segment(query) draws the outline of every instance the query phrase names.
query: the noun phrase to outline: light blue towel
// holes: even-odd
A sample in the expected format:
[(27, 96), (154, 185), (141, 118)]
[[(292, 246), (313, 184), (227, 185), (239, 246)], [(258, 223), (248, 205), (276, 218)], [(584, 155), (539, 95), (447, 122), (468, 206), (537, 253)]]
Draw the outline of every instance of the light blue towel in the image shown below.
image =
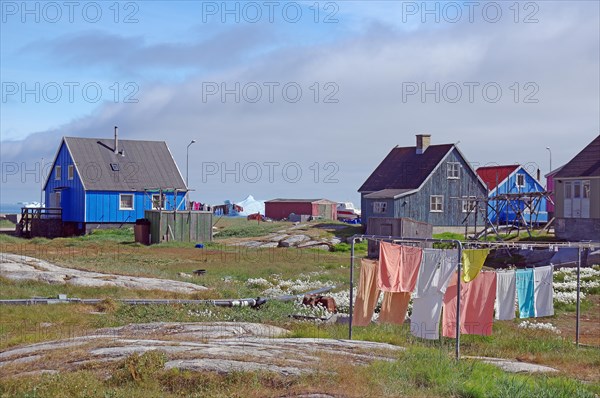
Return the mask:
[(519, 308), (519, 317), (524, 318), (535, 317), (534, 294), (534, 276), (533, 269), (518, 269), (516, 273), (516, 286)]

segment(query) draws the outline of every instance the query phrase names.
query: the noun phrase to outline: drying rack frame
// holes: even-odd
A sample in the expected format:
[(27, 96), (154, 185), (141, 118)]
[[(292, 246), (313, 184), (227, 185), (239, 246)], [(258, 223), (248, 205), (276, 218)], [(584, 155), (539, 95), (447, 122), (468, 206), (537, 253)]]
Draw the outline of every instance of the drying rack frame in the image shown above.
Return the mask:
[[(579, 347), (580, 333), (580, 296), (581, 286), (580, 275), (582, 260), (586, 262), (589, 250), (600, 245), (593, 242), (494, 242), (468, 241), (463, 241), (451, 239), (444, 239), (391, 236), (358, 234), (351, 237), (351, 247), (349, 285), (349, 316), (348, 339), (352, 341), (353, 325), (353, 311), (354, 299), (353, 295), (354, 283), (355, 245), (357, 239), (363, 239), (381, 241), (389, 241), (393, 243), (448, 243), (456, 245), (458, 259), (456, 268), (457, 278), (460, 282), (460, 276), (462, 268), (462, 252), (466, 246), (475, 246), (479, 248), (516, 247), (537, 247), (549, 249), (552, 247), (565, 248), (578, 248), (577, 273), (576, 304), (576, 324), (575, 343), (577, 348)], [(461, 283), (457, 283), (456, 333), (455, 342), (455, 356), (456, 360), (460, 360), (460, 303)]]

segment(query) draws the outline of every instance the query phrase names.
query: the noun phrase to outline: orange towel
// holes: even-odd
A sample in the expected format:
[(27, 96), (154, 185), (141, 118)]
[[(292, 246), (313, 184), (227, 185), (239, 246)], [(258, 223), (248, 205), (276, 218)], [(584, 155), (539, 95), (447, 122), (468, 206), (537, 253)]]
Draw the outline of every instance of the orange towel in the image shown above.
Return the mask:
[(381, 291), (388, 292), (412, 292), (415, 288), (422, 257), (422, 248), (398, 245), (385, 242), (380, 242), (380, 249), (378, 287)]
[(403, 324), (406, 317), (408, 307), (411, 296), (411, 293), (407, 292), (395, 293), (385, 292), (379, 317), (379, 321), (382, 323)]
[[(488, 335), (492, 335), (492, 329), (494, 310), (494, 304), (496, 296), (496, 272), (481, 272), (477, 278), (468, 283), (461, 282), (460, 325), (460, 333), (465, 334)], [(456, 315), (457, 293), (457, 279), (455, 274), (448, 287), (444, 296), (442, 330), (443, 336), (452, 338), (456, 337)]]
[(353, 325), (358, 326), (366, 326), (370, 324), (375, 307), (379, 296), (379, 291), (377, 287), (377, 280), (378, 262), (374, 260), (362, 259), (361, 262), (360, 275), (356, 298), (353, 310)]

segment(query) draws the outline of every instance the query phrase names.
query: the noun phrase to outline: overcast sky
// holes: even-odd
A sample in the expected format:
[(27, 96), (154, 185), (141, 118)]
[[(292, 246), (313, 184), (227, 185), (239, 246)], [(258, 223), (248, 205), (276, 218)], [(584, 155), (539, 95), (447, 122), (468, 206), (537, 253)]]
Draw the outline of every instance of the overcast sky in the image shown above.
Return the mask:
[(118, 125), (121, 139), (166, 140), (185, 178), (187, 144), (196, 141), (189, 149), (189, 181), (192, 200), (219, 204), (225, 199), (240, 201), (249, 193), (262, 200), (277, 197), (320, 197), (359, 203), (358, 188), (394, 145), (413, 146), (416, 133), (430, 133), (433, 144), (456, 143), (473, 166), (517, 163), (548, 173), (551, 147), (553, 169), (566, 162), (600, 133), (600, 10), (598, 1), (476, 2), (401, 2), (397, 1), (251, 2), (150, 1), (128, 2), (27, 2), (3, 0), (0, 49), (2, 90), (1, 117), (2, 203), (39, 200), (39, 162), (53, 160), (62, 136), (112, 138), (114, 125)]

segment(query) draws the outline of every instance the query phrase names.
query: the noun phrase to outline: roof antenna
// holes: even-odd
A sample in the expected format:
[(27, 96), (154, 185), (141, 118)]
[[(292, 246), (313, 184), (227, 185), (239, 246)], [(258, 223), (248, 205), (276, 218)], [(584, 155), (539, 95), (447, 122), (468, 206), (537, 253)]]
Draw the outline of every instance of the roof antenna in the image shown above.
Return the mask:
[(114, 153), (117, 154), (118, 154), (118, 126), (114, 126)]

